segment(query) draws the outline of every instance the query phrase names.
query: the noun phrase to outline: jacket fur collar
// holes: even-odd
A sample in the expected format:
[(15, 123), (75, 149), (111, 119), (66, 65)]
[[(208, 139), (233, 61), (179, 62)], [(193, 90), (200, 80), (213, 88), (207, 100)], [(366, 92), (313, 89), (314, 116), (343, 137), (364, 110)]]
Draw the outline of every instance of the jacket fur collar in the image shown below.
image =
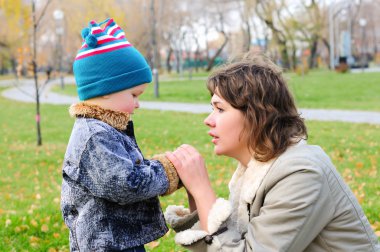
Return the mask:
[(235, 171), (229, 184), (230, 195), (229, 199), (233, 208), (231, 213), (230, 224), (234, 226), (242, 233), (246, 232), (247, 227), (249, 222), (249, 215), (247, 207), (255, 200), (256, 193), (264, 178), (274, 161), (274, 159), (267, 162), (260, 162), (252, 158), (246, 167), (240, 163)]
[(119, 130), (126, 130), (128, 123), (130, 119), (130, 114), (128, 113), (110, 110), (111, 109), (105, 109), (97, 105), (92, 104), (84, 102), (80, 102), (70, 106), (69, 112), (72, 117), (78, 117), (91, 118), (99, 120), (104, 122)]
[[(273, 164), (277, 158), (275, 158), (266, 162), (261, 162), (256, 160), (252, 158), (246, 167), (240, 163), (237, 168), (233, 175), (229, 184), (230, 196), (229, 200), (233, 208), (231, 214), (231, 225), (233, 225), (242, 233), (247, 232), (247, 229), (250, 218), (247, 207), (251, 205), (255, 198), (256, 193)], [(293, 148), (294, 146), (301, 145), (307, 142), (301, 139), (298, 143), (288, 148)]]

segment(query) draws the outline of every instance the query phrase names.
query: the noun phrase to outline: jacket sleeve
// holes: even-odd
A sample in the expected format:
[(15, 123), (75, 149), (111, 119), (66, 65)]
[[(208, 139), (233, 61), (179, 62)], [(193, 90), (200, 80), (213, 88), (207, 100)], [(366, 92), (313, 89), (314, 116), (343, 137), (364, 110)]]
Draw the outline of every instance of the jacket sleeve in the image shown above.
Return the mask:
[[(105, 199), (122, 204), (132, 203), (140, 201), (164, 194), (169, 189), (169, 181), (162, 163), (157, 160), (139, 160), (135, 164), (130, 155), (119, 139), (105, 131), (94, 133), (88, 141), (84, 150), (81, 155), (79, 164), (73, 164), (70, 168), (70, 164), (65, 164), (65, 172), (70, 178), (84, 187), (93, 195)], [(74, 168), (79, 166), (79, 170)]]
[(161, 163), (165, 170), (166, 175), (168, 179), (169, 184), (168, 188), (164, 194), (162, 195), (164, 196), (168, 195), (174, 192), (183, 186), (183, 185), (174, 166), (171, 162), (166, 156), (165, 154), (158, 154), (152, 157), (153, 160), (157, 160)]
[[(287, 174), (268, 187), (263, 204), (258, 215), (251, 217), (246, 233), (241, 234), (231, 225), (227, 225), (227, 231), (221, 232), (211, 230), (217, 234), (207, 233), (192, 240), (188, 238), (195, 235), (195, 230), (189, 229), (176, 234), (176, 242), (184, 246), (193, 251), (255, 251), (304, 251), (311, 242), (319, 233), (332, 217), (334, 210), (334, 206), (330, 196), (330, 191), (325, 175), (320, 173), (319, 169), (300, 169), (296, 168), (295, 172)], [(211, 215), (224, 210), (225, 206), (218, 206), (214, 205), (208, 221), (210, 222)], [(286, 164), (287, 167), (294, 165), (297, 166), (302, 165), (303, 160), (293, 160)], [(222, 224), (216, 229), (220, 231), (226, 223)], [(304, 164), (310, 167), (310, 164)]]

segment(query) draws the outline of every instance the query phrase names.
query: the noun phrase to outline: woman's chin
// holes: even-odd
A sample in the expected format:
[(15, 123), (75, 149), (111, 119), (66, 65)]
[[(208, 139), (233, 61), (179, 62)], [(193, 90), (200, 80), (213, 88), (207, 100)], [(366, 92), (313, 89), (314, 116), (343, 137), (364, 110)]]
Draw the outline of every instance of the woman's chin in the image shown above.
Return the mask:
[(216, 146), (215, 145), (214, 152), (215, 154), (219, 156), (220, 155), (224, 155), (224, 152), (221, 150)]

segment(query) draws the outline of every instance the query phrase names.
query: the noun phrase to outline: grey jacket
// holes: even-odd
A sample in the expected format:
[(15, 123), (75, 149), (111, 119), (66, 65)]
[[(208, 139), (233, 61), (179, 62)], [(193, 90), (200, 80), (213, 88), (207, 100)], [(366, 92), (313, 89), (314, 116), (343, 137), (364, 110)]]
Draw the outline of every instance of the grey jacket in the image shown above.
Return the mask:
[(380, 251), (380, 245), (362, 209), (351, 191), (340, 176), (326, 154), (317, 146), (310, 146), (303, 141), (290, 148), (276, 159), (265, 163), (258, 162), (252, 159), (247, 167), (239, 165), (233, 176), (229, 185), (230, 191), (229, 201), (218, 199), (210, 211), (208, 221), (208, 233), (200, 229), (196, 211), (192, 213), (180, 206), (168, 206), (165, 215), (168, 222), (177, 232), (175, 239), (176, 242), (193, 251), (252, 251), (256, 252), (283, 251), (295, 252), (300, 251), (309, 251), (313, 252), (326, 251), (334, 252), (339, 251)]
[(70, 138), (64, 160), (61, 199), (61, 208), (64, 220), (70, 231), (70, 251), (117, 251), (145, 244), (162, 236), (168, 231), (157, 195), (166, 194), (179, 181), (172, 178), (176, 174), (174, 168), (166, 163), (166, 168), (157, 160), (148, 160), (143, 157), (134, 137), (133, 125), (127, 114), (102, 109), (96, 106), (81, 103), (71, 107), (71, 114), (77, 117)]

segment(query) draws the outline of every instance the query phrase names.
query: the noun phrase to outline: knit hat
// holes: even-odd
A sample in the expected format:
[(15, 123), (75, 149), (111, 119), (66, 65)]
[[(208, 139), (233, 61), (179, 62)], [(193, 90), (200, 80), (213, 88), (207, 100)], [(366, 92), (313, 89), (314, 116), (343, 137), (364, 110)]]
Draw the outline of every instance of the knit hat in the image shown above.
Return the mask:
[[(108, 19), (98, 24), (94, 21), (89, 22), (89, 27), (83, 29), (82, 32), (83, 43), (77, 54), (73, 65), (73, 69), (77, 86), (78, 95), (80, 100), (86, 100), (91, 98), (109, 94), (134, 87), (146, 83), (152, 82), (152, 75), (151, 70), (145, 59), (138, 50), (137, 50), (128, 42), (122, 29), (115, 23), (113, 19)], [(100, 27), (104, 24), (104, 28)]]

